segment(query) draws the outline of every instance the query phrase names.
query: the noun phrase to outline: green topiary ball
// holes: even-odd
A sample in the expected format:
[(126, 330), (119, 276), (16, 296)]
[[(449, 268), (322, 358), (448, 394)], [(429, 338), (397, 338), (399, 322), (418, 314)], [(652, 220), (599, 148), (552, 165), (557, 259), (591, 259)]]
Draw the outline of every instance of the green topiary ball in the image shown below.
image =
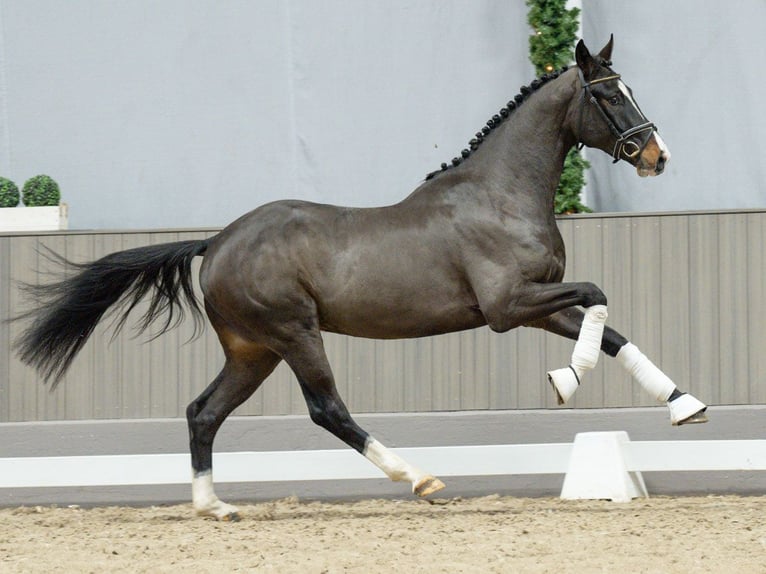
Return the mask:
[(35, 206), (57, 206), (60, 202), (60, 192), (58, 184), (51, 178), (46, 175), (39, 175), (31, 178), (26, 181), (23, 187), (22, 194), (22, 198), (25, 205), (30, 207)]
[(14, 207), (18, 205), (20, 200), (20, 194), (17, 185), (12, 181), (8, 179), (0, 177), (0, 208), (9, 207)]

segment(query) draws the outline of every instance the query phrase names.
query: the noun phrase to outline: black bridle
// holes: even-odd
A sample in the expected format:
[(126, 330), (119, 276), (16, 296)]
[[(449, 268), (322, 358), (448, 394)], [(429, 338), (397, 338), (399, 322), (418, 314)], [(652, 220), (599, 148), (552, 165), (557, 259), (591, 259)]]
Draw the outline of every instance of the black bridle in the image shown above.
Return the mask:
[[(653, 123), (649, 121), (622, 131), (616, 125), (606, 112), (590, 89), (592, 85), (621, 78), (620, 74), (615, 74), (586, 82), (582, 70), (578, 68), (579, 79), (583, 90), (581, 100), (578, 133), (578, 138), (582, 134), (584, 107), (586, 96), (595, 106), (616, 139), (612, 155), (616, 164), (623, 156), (627, 159), (634, 159), (643, 151), (656, 127)], [(642, 132), (646, 132), (640, 145), (629, 139)], [(647, 119), (636, 103), (637, 110), (642, 117)], [(584, 148), (584, 143), (580, 142), (578, 149)]]

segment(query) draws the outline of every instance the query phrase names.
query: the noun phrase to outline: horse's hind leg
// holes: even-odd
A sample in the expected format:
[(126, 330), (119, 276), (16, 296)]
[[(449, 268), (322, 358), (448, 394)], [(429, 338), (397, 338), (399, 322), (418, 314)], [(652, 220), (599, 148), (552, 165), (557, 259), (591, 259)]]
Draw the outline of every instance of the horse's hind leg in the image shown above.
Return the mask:
[(379, 468), (393, 481), (407, 481), (411, 483), (413, 492), (419, 496), (426, 496), (444, 488), (444, 484), (440, 480), (417, 469), (389, 450), (360, 427), (352, 418), (337, 391), (334, 380), (319, 332), (311, 330), (303, 332), (280, 353), (295, 373), (305, 398), (312, 421), (321, 426), (359, 452)]
[(254, 393), (266, 377), (270, 374), (280, 361), (280, 357), (266, 348), (247, 343), (235, 344), (221, 336), (227, 356), (226, 364), (221, 372), (199, 397), (190, 404), (187, 409), (193, 477), (192, 487), (193, 503), (196, 514), (215, 517), (220, 520), (238, 520), (237, 508), (220, 501), (214, 492), (212, 469), (212, 447), (216, 433), (228, 415)]
[[(660, 402), (666, 402), (670, 411), (671, 424), (676, 425), (706, 422), (706, 405), (691, 395), (678, 390), (675, 384), (634, 345), (615, 330), (605, 326), (600, 342), (600, 349), (618, 361), (647, 392)], [(579, 308), (571, 307), (549, 316), (527, 324), (529, 326), (542, 328), (549, 331), (578, 341), (581, 336), (583, 324), (587, 322), (585, 315)], [(560, 403), (565, 402), (573, 393), (579, 384), (582, 371), (571, 365), (570, 367), (549, 373), (549, 378), (557, 393)], [(575, 380), (574, 385), (564, 383), (561, 391), (557, 385), (561, 385), (561, 380), (555, 377), (562, 372), (565, 378), (568, 370)]]

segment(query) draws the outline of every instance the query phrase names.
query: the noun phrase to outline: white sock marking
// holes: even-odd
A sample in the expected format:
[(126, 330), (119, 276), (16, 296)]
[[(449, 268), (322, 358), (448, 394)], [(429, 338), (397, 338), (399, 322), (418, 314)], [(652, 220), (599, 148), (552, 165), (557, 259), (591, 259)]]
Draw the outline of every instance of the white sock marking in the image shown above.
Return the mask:
[(393, 481), (410, 481), (414, 486), (427, 475), (423, 472), (409, 464), (400, 457), (389, 450), (374, 438), (370, 437), (365, 447), (364, 456), (384, 472)]
[(212, 516), (219, 519), (229, 517), (237, 513), (238, 509), (235, 507), (222, 502), (215, 494), (213, 486), (213, 481), (212, 470), (194, 475), (192, 481), (192, 492), (193, 506), (198, 515), (203, 515)]

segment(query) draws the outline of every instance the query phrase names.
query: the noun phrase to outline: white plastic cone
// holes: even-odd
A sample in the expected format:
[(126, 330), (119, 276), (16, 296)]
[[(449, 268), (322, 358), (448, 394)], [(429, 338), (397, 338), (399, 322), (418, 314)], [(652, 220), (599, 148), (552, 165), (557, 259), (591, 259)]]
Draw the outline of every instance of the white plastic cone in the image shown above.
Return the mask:
[(624, 431), (578, 433), (575, 437), (571, 457), (560, 496), (563, 499), (605, 499), (617, 502), (628, 502), (634, 498), (649, 497), (640, 472), (627, 470), (622, 446), (630, 441), (628, 434)]

